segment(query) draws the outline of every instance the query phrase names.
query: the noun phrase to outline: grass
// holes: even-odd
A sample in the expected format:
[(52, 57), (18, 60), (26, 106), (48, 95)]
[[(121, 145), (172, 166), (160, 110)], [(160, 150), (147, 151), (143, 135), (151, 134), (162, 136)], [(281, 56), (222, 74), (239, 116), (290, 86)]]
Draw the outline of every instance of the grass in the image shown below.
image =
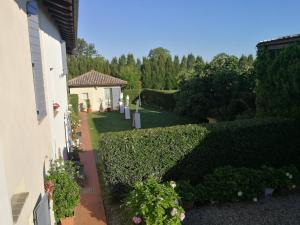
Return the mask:
[[(125, 120), (123, 115), (118, 112), (100, 112), (94, 113), (89, 114), (89, 121), (90, 133), (92, 141), (93, 147), (97, 148), (98, 139), (99, 133), (111, 132), (124, 131), (133, 129), (132, 126), (132, 120)], [(194, 121), (187, 117), (182, 117), (177, 114), (173, 112), (160, 111), (156, 109), (148, 107), (146, 108), (140, 108), (141, 118), (141, 124), (143, 129), (149, 128), (170, 126), (182, 124), (194, 123)], [(135, 109), (135, 106), (132, 104), (131, 109), (132, 113)]]

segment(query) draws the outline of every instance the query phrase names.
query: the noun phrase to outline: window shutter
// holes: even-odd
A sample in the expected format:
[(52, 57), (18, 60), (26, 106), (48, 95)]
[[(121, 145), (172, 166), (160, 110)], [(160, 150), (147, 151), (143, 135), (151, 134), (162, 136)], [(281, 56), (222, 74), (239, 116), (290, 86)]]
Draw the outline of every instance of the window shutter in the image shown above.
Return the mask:
[(37, 116), (39, 120), (43, 118), (47, 115), (46, 106), (45, 94), (44, 87), (44, 83), (42, 67), (41, 52), (40, 42), (39, 27), (38, 6), (36, 0), (32, 0), (27, 3), (28, 24), (31, 55), (33, 77), (35, 96), (36, 108)]
[(66, 45), (65, 41), (61, 41), (61, 45), (62, 57), (63, 73), (65, 75), (69, 74), (68, 73), (67, 60)]

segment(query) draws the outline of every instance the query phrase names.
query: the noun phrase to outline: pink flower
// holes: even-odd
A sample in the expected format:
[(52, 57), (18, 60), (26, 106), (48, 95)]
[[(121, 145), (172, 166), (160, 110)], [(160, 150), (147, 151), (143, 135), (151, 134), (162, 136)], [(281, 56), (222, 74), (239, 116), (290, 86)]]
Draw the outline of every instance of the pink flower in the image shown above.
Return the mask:
[(182, 222), (185, 218), (185, 213), (181, 213), (180, 215), (180, 219)]
[(133, 223), (136, 224), (140, 224), (142, 221), (143, 220), (139, 217), (135, 216), (132, 218)]

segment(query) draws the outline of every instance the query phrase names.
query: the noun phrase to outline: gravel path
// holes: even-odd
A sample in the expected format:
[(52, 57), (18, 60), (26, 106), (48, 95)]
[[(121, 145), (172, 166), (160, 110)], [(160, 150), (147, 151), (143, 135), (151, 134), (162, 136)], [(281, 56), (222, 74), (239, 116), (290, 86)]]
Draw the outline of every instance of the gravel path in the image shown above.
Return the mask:
[(292, 195), (261, 200), (256, 203), (249, 202), (243, 203), (226, 204), (218, 206), (211, 206), (201, 207), (193, 210), (187, 213), (186, 218), (183, 225), (300, 225), (300, 193)]

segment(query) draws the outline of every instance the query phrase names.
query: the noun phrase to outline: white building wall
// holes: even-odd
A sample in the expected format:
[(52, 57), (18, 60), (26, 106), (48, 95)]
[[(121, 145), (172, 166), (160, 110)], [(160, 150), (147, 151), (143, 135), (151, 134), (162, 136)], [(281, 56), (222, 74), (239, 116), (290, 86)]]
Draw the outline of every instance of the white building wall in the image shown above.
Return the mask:
[[(66, 74), (64, 74), (63, 66), (62, 51), (62, 40), (59, 32), (57, 28), (48, 15), (42, 12), (40, 15), (40, 32), (42, 55), (44, 74), (45, 79), (47, 83), (47, 90), (46, 96), (48, 103), (48, 108), (50, 124), (51, 128), (53, 153), (51, 157), (56, 158), (63, 156), (63, 152), (66, 151), (66, 142), (65, 129), (64, 118), (68, 113), (68, 102), (67, 95)], [(60, 107), (57, 112), (53, 110), (53, 103), (58, 103)]]
[(85, 100), (83, 99), (82, 98), (82, 94), (86, 94), (87, 93), (90, 100), (92, 111), (103, 111), (107, 109), (108, 105), (105, 96), (105, 88), (111, 88), (112, 90), (112, 100), (113, 110), (118, 110), (119, 104), (119, 99), (121, 91), (121, 87), (117, 86), (113, 86), (115, 87), (90, 87), (74, 88), (70, 88), (70, 94), (78, 94), (79, 104), (83, 103), (86, 108)]
[[(57, 29), (43, 13), (40, 15), (42, 27), (41, 34), (42, 59), (45, 83), (45, 90), (47, 106), (47, 116), (40, 121), (37, 119), (33, 81), (33, 76), (29, 41), (28, 24), (26, 10), (26, 0), (20, 0), (16, 1), (5, 1), (1, 2), (0, 13), (0, 27), (2, 32), (0, 36), (0, 101), (1, 105), (0, 116), (0, 159), (0, 205), (0, 225), (10, 225), (12, 219), (7, 210), (11, 210), (10, 201), (12, 195), (22, 192), (30, 192), (16, 225), (22, 225), (33, 224), (33, 211), (40, 195), (44, 195), (44, 176), (52, 156), (52, 151), (55, 142), (57, 149), (65, 146), (64, 139), (63, 115), (67, 110), (66, 81), (64, 76), (60, 76), (62, 71), (60, 40)], [(61, 106), (61, 111), (55, 117), (53, 114), (52, 101), (57, 101)], [(55, 68), (50, 72), (50, 67)], [(4, 210), (1, 206), (5, 206)]]

